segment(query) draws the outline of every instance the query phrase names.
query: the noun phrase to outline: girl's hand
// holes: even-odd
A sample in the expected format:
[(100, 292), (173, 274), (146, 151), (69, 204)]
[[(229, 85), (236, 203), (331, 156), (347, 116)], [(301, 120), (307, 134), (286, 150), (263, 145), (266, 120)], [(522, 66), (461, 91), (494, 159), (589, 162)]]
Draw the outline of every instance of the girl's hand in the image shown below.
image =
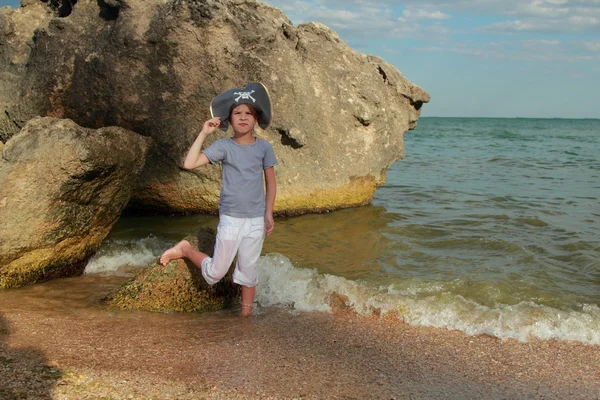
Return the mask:
[(200, 133), (203, 133), (207, 135), (212, 133), (219, 127), (221, 122), (220, 117), (216, 117), (206, 121), (203, 126), (202, 132)]
[(265, 224), (265, 230), (266, 236), (270, 236), (274, 229), (274, 220), (272, 214), (265, 214), (264, 220)]

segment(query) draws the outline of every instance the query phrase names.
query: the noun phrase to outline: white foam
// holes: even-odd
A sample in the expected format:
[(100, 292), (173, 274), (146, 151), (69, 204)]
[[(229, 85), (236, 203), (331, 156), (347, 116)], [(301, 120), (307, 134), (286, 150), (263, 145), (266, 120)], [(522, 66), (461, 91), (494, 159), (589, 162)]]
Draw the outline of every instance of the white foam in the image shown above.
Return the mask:
[[(413, 280), (382, 287), (374, 287), (364, 282), (354, 281), (327, 274), (319, 274), (316, 270), (296, 267), (285, 256), (278, 254), (268, 254), (259, 260), (260, 277), (256, 300), (263, 306), (281, 306), (300, 311), (317, 311), (332, 312), (331, 300), (333, 295), (342, 295), (346, 299), (346, 305), (358, 315), (367, 315), (391, 313), (408, 324), (458, 330), (471, 335), (487, 334), (500, 338), (513, 338), (524, 342), (534, 339), (551, 340), (573, 340), (591, 344), (600, 344), (600, 307), (592, 304), (581, 305), (577, 310), (562, 310), (525, 301), (515, 305), (498, 304), (491, 307), (482, 305), (450, 292), (441, 285)], [(152, 236), (144, 239), (132, 241), (107, 241), (87, 265), (84, 274), (116, 273), (125, 266), (138, 267), (147, 265), (155, 260), (170, 244)]]
[(514, 305), (499, 304), (493, 307), (487, 307), (467, 300), (460, 296), (447, 294), (439, 296), (433, 296), (420, 300), (406, 298), (400, 299), (402, 319), (409, 324), (429, 326), (459, 330), (469, 334), (487, 334), (505, 339), (512, 338), (525, 342), (534, 339), (574, 340), (592, 344), (600, 344), (600, 312), (590, 307), (582, 307), (582, 311), (570, 310), (561, 310), (529, 302), (524, 302)]
[(301, 311), (331, 311), (326, 298), (327, 294), (321, 287), (320, 282), (323, 278), (317, 274), (316, 270), (312, 270), (293, 267), (289, 259), (279, 254), (271, 254), (260, 258), (259, 264), (261, 281), (257, 289), (256, 299), (262, 306), (289, 306)]
[(107, 273), (116, 271), (120, 268), (125, 266), (134, 267), (139, 267), (147, 265), (160, 255), (169, 246), (153, 235), (143, 239), (137, 239), (133, 241), (105, 241), (99, 251), (88, 261), (83, 274)]
[[(347, 297), (346, 305), (359, 315), (366, 315), (392, 313), (407, 323), (462, 331), (470, 335), (487, 334), (502, 338), (513, 338), (524, 342), (534, 339), (573, 340), (591, 344), (600, 344), (600, 308), (595, 305), (581, 305), (579, 310), (561, 310), (525, 301), (515, 305), (498, 304), (490, 308), (468, 300), (461, 296), (440, 290), (435, 291), (436, 285), (424, 283), (420, 290), (418, 282), (411, 282), (408, 287), (397, 288), (393, 285), (375, 288), (363, 283), (325, 274), (318, 274), (316, 270), (312, 270), (294, 267), (288, 258), (278, 254), (269, 254), (259, 260), (260, 280), (257, 290), (257, 301), (264, 306), (284, 306), (303, 311), (331, 311), (330, 298), (336, 293)], [(421, 293), (435, 293), (424, 298)]]

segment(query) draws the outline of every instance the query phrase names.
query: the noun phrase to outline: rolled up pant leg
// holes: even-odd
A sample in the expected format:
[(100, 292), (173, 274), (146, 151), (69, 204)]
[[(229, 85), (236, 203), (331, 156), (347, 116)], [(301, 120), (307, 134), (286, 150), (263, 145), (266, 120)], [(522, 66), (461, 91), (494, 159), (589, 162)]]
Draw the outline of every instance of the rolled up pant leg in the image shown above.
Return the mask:
[(238, 251), (238, 257), (235, 270), (234, 269), (233, 279), (235, 283), (248, 287), (252, 287), (256, 286), (258, 282), (257, 263), (261, 253), (265, 235), (264, 217), (258, 217), (256, 218), (248, 218), (245, 222), (242, 231), (243, 234), (240, 243)]
[(221, 215), (218, 227), (213, 257), (206, 257), (202, 263), (202, 274), (207, 283), (212, 286), (218, 282), (226, 275), (237, 252), (240, 245), (240, 240), (242, 236), (240, 234), (243, 222), (243, 218), (237, 218)]

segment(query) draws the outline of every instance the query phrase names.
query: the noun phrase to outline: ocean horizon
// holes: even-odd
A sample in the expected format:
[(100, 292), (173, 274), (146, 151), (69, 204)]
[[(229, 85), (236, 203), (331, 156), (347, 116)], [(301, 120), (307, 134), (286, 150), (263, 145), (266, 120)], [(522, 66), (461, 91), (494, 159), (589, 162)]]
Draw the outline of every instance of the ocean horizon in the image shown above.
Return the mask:
[(422, 116), (418, 119), (420, 120), (432, 118), (457, 119), (514, 119), (518, 120), (522, 119), (533, 120), (575, 120), (573, 121), (582, 120), (600, 120), (600, 118), (596, 117), (518, 117), (480, 116), (475, 117), (455, 116)]

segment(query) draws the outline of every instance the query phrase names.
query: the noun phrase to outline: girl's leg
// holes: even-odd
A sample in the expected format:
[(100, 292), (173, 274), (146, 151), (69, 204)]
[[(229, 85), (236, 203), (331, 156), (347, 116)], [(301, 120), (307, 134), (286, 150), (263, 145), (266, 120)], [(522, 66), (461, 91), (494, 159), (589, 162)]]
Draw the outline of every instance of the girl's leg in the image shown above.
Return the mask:
[(256, 286), (252, 287), (242, 286), (241, 287), (241, 303), (242, 308), (241, 315), (245, 317), (250, 316), (252, 313), (253, 306), (255, 295), (256, 290)]
[(226, 275), (233, 261), (238, 250), (239, 244), (238, 240), (240, 227), (231, 224), (238, 222), (230, 217), (224, 218), (222, 217), (218, 228), (213, 257), (206, 257), (201, 267), (203, 277), (209, 285), (214, 285)]
[(251, 315), (256, 291), (257, 280), (257, 263), (261, 253), (265, 235), (264, 218), (248, 218), (244, 231), (244, 237), (241, 241), (238, 253), (238, 258), (235, 270), (233, 276), (234, 282), (241, 285), (242, 289), (242, 316), (247, 316)]
[(193, 248), (187, 240), (183, 240), (173, 247), (164, 252), (160, 259), (160, 264), (165, 265), (172, 260), (186, 257), (201, 270), (203, 276), (208, 284), (212, 286), (225, 276), (235, 256), (239, 245), (238, 238), (243, 219), (230, 217), (225, 215), (221, 215), (217, 231), (214, 253), (212, 258), (206, 254)]
[(183, 258), (188, 258), (197, 268), (201, 269), (203, 276), (208, 284), (212, 286), (224, 277), (229, 269), (237, 251), (239, 243), (235, 240), (228, 240), (218, 235), (217, 236), (214, 252), (214, 257), (210, 257), (206, 254), (193, 248), (187, 240), (183, 240), (173, 247), (165, 251), (160, 258), (160, 263), (165, 266), (172, 260)]
[(172, 260), (183, 258), (187, 258), (200, 269), (202, 263), (207, 256), (206, 254), (197, 250), (193, 248), (187, 240), (183, 240), (177, 244), (173, 247), (167, 250), (161, 255), (160, 259), (160, 263), (165, 266)]

